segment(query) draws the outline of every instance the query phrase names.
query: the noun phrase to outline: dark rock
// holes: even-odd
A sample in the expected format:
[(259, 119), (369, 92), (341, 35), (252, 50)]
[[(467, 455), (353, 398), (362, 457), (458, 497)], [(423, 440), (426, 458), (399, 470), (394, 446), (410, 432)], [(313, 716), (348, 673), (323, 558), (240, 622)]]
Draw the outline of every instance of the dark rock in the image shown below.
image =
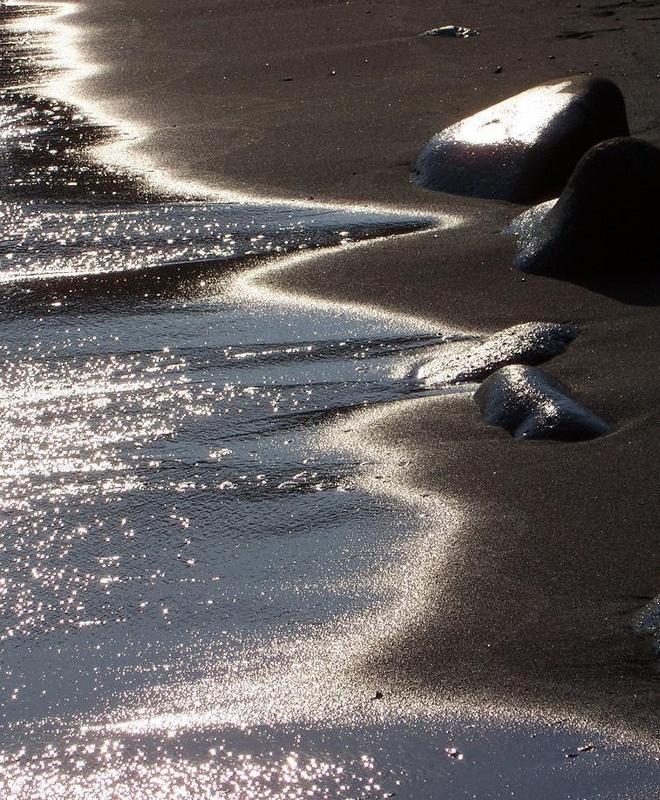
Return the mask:
[(430, 385), (449, 384), (482, 380), (489, 375), (504, 366), (512, 364), (538, 365), (562, 353), (579, 332), (577, 325), (539, 322), (517, 325), (498, 332), (482, 342), (461, 343), (450, 348), (446, 344), (441, 347), (437, 356), (422, 366), (415, 376)]
[(649, 637), (651, 643), (653, 647), (655, 657), (660, 659), (660, 595), (655, 598), (636, 614), (633, 619), (633, 630), (639, 635)]
[(475, 393), (474, 397), (481, 411), (485, 424), (503, 427), (516, 438), (576, 441), (592, 439), (608, 432), (606, 423), (571, 397), (564, 386), (541, 370), (533, 367), (516, 365), (504, 367), (490, 376)]
[(533, 208), (514, 221), (508, 230), (518, 237), (520, 249), (514, 265), (522, 271), (566, 279), (597, 288), (619, 283), (628, 283), (637, 278), (657, 275), (660, 271), (660, 149), (633, 137), (606, 141), (592, 148), (580, 161), (558, 201)]
[(624, 101), (618, 87), (608, 80), (573, 78), (535, 87), (465, 119), (437, 134), (424, 146), (416, 161), (412, 180), (424, 188), (456, 194), (500, 199), (520, 203), (533, 203), (558, 195), (578, 161), (590, 147), (603, 140), (629, 134)]

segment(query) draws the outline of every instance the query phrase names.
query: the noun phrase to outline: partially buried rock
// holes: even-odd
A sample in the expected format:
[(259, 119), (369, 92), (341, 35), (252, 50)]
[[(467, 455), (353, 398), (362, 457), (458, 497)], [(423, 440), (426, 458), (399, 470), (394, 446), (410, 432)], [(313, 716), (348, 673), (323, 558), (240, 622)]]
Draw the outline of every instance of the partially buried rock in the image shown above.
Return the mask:
[(578, 161), (591, 146), (606, 139), (629, 135), (624, 99), (617, 86), (609, 80), (573, 78), (535, 87), (463, 120), (437, 134), (424, 146), (416, 161), (413, 180), (424, 188), (456, 194), (498, 199), (519, 203), (535, 203), (559, 194)]
[(517, 365), (505, 367), (491, 375), (473, 395), (481, 411), (483, 421), (487, 424), (503, 427), (516, 438), (533, 439), (550, 439), (566, 441), (576, 441), (592, 439), (607, 432), (607, 426), (605, 422), (570, 396), (568, 390), (558, 381), (537, 368)]
[(572, 280), (587, 285), (609, 284), (657, 274), (660, 266), (660, 150), (647, 142), (632, 138), (618, 138), (601, 143), (593, 148), (582, 158), (557, 202), (544, 204), (531, 209), (516, 219), (508, 230), (519, 238), (520, 249), (515, 264), (522, 271)]
[(478, 343), (462, 343), (449, 349), (446, 344), (441, 347), (437, 356), (422, 366), (415, 376), (429, 385), (443, 385), (482, 380), (501, 367), (511, 364), (538, 365), (562, 353), (579, 332), (577, 325), (540, 322), (531, 322), (514, 326), (501, 331)]
[(640, 635), (649, 637), (653, 647), (655, 656), (660, 659), (660, 596), (658, 596), (636, 614), (633, 620), (633, 630)]

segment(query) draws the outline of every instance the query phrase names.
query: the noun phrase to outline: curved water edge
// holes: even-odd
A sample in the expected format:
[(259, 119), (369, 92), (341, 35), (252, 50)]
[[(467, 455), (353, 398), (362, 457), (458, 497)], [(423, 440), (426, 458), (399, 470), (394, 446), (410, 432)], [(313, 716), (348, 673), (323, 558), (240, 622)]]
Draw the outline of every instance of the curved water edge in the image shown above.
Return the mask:
[[(121, 173), (137, 171), (142, 182), (157, 194), (205, 200), (214, 199), (225, 202), (285, 205), (292, 208), (317, 209), (335, 209), (369, 213), (383, 211), (392, 214), (419, 217), (419, 208), (376, 204), (372, 205), (295, 199), (290, 197), (231, 191), (222, 186), (212, 186), (184, 180), (163, 170), (160, 164), (140, 149), (140, 141), (146, 140), (152, 131), (141, 122), (130, 121), (101, 109), (95, 99), (85, 94), (85, 80), (103, 67), (86, 61), (77, 44), (81, 35), (75, 25), (75, 16), (80, 10), (80, 3), (54, 0), (5, 0), (3, 6), (17, 16), (12, 24), (20, 31), (32, 36), (29, 46), (35, 48), (35, 37), (39, 37), (38, 44), (47, 52), (38, 64), (40, 83), (44, 95), (74, 107), (95, 125), (112, 131), (114, 135), (104, 141), (92, 143), (91, 154), (102, 169), (108, 166)], [(455, 215), (431, 215), (440, 226), (462, 225), (463, 219)], [(28, 82), (34, 77), (34, 68), (28, 68), (26, 77)]]
[[(259, 284), (268, 273), (314, 257), (307, 252), (234, 273), (221, 272), (215, 294), (155, 305), (151, 294), (128, 321), (114, 317), (115, 307), (84, 317), (84, 309), (55, 298), (43, 316), (52, 326), (52, 341), (65, 341), (66, 358), (102, 386), (119, 376), (128, 404), (112, 410), (120, 416), (147, 390), (183, 408), (157, 430), (130, 431), (127, 441), (139, 442), (147, 460), (159, 462), (170, 485), (177, 492), (187, 491), (186, 466), (194, 465), (201, 476), (227, 458), (248, 475), (246, 464), (256, 463), (241, 493), (241, 502), (272, 502), (274, 498), (325, 497), (328, 491), (357, 497), (350, 513), (360, 507), (375, 514), (381, 538), (375, 541), (369, 526), (360, 532), (350, 514), (342, 542), (348, 556), (333, 574), (324, 558), (302, 560), (336, 602), (308, 607), (315, 592), (304, 593), (290, 626), (282, 622), (285, 604), (277, 608), (273, 627), (250, 642), (229, 627), (220, 643), (203, 628), (191, 648), (174, 646), (164, 660), (157, 657), (163, 641), (152, 642), (146, 678), (130, 685), (131, 655), (124, 652), (115, 667), (111, 690), (91, 715), (54, 707), (48, 718), (25, 725), (17, 715), (8, 736), (25, 749), (3, 753), (4, 782), (14, 796), (114, 796), (124, 790), (154, 796), (177, 785), (199, 793), (223, 786), (229, 796), (295, 796), (301, 786), (323, 786), (319, 796), (373, 796), (409, 790), (415, 797), (450, 785), (456, 792), (491, 791), (494, 773), (533, 754), (533, 770), (519, 774), (516, 789), (523, 793), (536, 783), (538, 768), (554, 773), (559, 785), (573, 784), (577, 773), (590, 787), (600, 774), (590, 755), (595, 749), (617, 774), (599, 776), (617, 797), (625, 790), (626, 738), (618, 746), (580, 720), (556, 720), (552, 708), (540, 713), (558, 724), (539, 724), (539, 711), (476, 706), (467, 698), (440, 701), (403, 686), (396, 697), (382, 696), (376, 680), (354, 670), (372, 650), (385, 645), (430, 602), (429, 584), (446, 570), (470, 517), (459, 499), (419, 494), (405, 479), (406, 462), (415, 456), (383, 445), (376, 449), (368, 431), (376, 418), (399, 413), (399, 402), (415, 387), (387, 376), (400, 372), (403, 356), (443, 344), (434, 324), (378, 312), (279, 294)], [(26, 357), (8, 377), (5, 389), (21, 411), (16, 378), (22, 369), (31, 381), (29, 402), (69, 397), (73, 374), (54, 375)], [(242, 333), (281, 326), (279, 340), (228, 342), (224, 331), (209, 333), (221, 310), (237, 319)], [(232, 430), (233, 454), (216, 449), (218, 408), (241, 397), (240, 415), (251, 419)], [(297, 460), (279, 456), (291, 430), (303, 424), (301, 450), (321, 453), (326, 469), (294, 469)], [(111, 364), (103, 361), (93, 341), (115, 324), (121, 336), (134, 336), (143, 352), (128, 352), (129, 363), (122, 362), (121, 346), (108, 346)], [(189, 426), (204, 399), (203, 448), (170, 439), (177, 425)], [(217, 398), (206, 395), (202, 374), (210, 363), (243, 376), (224, 385)], [(251, 398), (287, 407), (270, 442)], [(109, 491), (120, 493), (123, 481), (144, 492), (151, 478), (143, 471), (131, 474), (118, 451), (119, 470)], [(185, 553), (188, 512), (177, 509), (181, 574), (192, 567)], [(58, 446), (76, 445), (82, 430), (74, 425), (59, 432)], [(248, 449), (248, 438), (263, 435), (270, 461)], [(321, 401), (304, 401), (296, 363)], [(304, 426), (367, 403), (366, 410), (341, 415), (335, 425)], [(63, 476), (82, 468), (66, 454), (54, 471)], [(383, 529), (394, 499), (400, 520), (389, 536)], [(639, 758), (637, 779), (652, 778), (653, 762)], [(205, 353), (195, 353), (189, 335), (203, 331)], [(215, 498), (237, 490), (216, 476)], [(71, 485), (64, 479), (54, 489), (63, 504)], [(251, 624), (267, 614), (266, 603), (251, 609)], [(270, 384), (262, 381), (266, 364), (279, 372)], [(108, 551), (103, 575), (112, 581), (112, 553)], [(210, 539), (203, 550), (210, 561), (219, 542)], [(81, 328), (77, 346), (70, 343), (72, 322)], [(185, 381), (176, 380), (185, 360), (192, 371)], [(299, 549), (295, 542), (281, 555), (285, 564)], [(199, 493), (208, 492), (209, 479), (196, 477)], [(82, 687), (86, 703), (101, 687)], [(162, 349), (163, 331), (173, 338), (171, 349)], [(175, 623), (185, 631), (192, 621), (182, 615)], [(164, 484), (155, 484), (153, 514)], [(194, 595), (194, 584), (185, 579), (182, 591)], [(19, 513), (26, 496), (20, 492), (14, 498)], [(355, 362), (368, 376), (354, 380)], [(155, 627), (167, 646), (166, 626)], [(154, 264), (160, 265), (163, 251), (155, 248)], [(78, 397), (88, 389), (83, 380), (76, 389)], [(194, 328), (183, 320), (190, 314), (197, 320)], [(335, 335), (318, 340), (334, 324)], [(155, 626), (156, 617), (146, 615), (146, 626)], [(99, 422), (90, 415), (89, 435)], [(373, 507), (370, 497), (389, 501)], [(156, 771), (163, 778), (159, 789), (154, 783)], [(276, 312), (284, 304), (296, 314)], [(365, 750), (382, 755), (354, 757)], [(100, 391), (94, 401), (107, 403)]]

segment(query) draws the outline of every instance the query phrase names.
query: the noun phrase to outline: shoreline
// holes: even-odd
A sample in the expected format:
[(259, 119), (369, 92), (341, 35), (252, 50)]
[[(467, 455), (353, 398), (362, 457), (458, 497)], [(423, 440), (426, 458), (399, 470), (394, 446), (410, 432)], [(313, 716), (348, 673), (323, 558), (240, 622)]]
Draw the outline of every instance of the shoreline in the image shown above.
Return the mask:
[[(126, 134), (104, 149), (103, 157), (110, 160), (113, 147), (124, 163), (138, 163), (148, 175), (157, 161), (157, 171), (185, 186), (187, 173), (196, 173), (190, 187), (201, 186), (204, 194), (238, 192), (239, 199), (263, 198), (290, 203), (385, 204), (391, 209), (404, 198), (403, 209), (477, 208), (469, 198), (449, 197), (418, 188), (407, 180), (413, 158), (429, 136), (444, 126), (538, 83), (573, 75), (605, 74), (621, 84), (634, 132), (652, 141), (660, 142), (660, 124), (654, 106), (658, 70), (647, 64), (653, 46), (631, 50), (640, 34), (660, 30), (660, 22), (627, 27), (627, 51), (610, 51), (591, 10), (563, 0), (550, 10), (537, 0), (523, 11), (505, 6), (496, 13), (481, 0), (467, 12), (457, 0), (446, 3), (445, 18), (481, 17), (480, 35), (466, 42), (419, 37), (429, 19), (438, 19), (437, 3), (417, 0), (414, 15), (400, 13), (408, 4), (390, 0), (378, 15), (367, 0), (360, 0), (347, 9), (323, 2), (312, 10), (293, 0), (282, 4), (229, 1), (220, 12), (203, 0), (188, 0), (177, 8), (154, 14), (154, 0), (133, 4), (118, 0), (111, 11), (93, 2), (60, 3), (73, 18), (63, 63), (72, 62), (69, 79), (54, 81), (50, 91), (74, 102), (93, 118), (106, 119)], [(374, 108), (337, 109), (333, 99), (355, 96), (366, 101), (375, 92)], [(562, 27), (580, 17), (588, 37), (578, 42), (562, 36)], [(328, 169), (338, 154), (344, 157), (349, 149), (355, 150), (351, 161), (365, 162), (362, 170), (347, 173), (340, 162)], [(491, 50), (509, 52), (509, 66), (496, 74)], [(538, 17), (549, 27), (540, 44), (527, 36), (537, 28)], [(389, 146), (406, 159), (376, 166)], [(346, 62), (351, 74), (324, 67), (327, 59)], [(368, 122), (379, 123), (393, 117), (393, 130), (366, 128)], [(400, 85), (418, 90), (397, 94), (389, 90), (396, 74)], [(112, 32), (124, 37), (119, 46), (103, 34)], [(406, 120), (409, 134), (393, 140)], [(337, 141), (333, 127), (341, 125), (345, 136)], [(316, 122), (313, 136), (307, 127), (312, 114)], [(452, 72), (446, 79), (437, 73), (439, 66)], [(403, 50), (382, 59), (390, 46)], [(329, 125), (327, 140), (314, 137)], [(297, 68), (314, 74), (289, 76)], [(315, 99), (311, 91), (332, 92)], [(268, 15), (269, 27), (258, 24)], [(195, 153), (187, 145), (193, 136)]]
[[(483, 625), (495, 616), (487, 605), (480, 608), (468, 594), (481, 588), (472, 581), (485, 578), (488, 555), (487, 538), (499, 522), (514, 526), (510, 511), (482, 493), (479, 501), (464, 491), (465, 476), (474, 460), (463, 457), (463, 475), (446, 477), (438, 487), (438, 469), (451, 473), (461, 457), (453, 450), (441, 464), (422, 464), (410, 476), (406, 467), (387, 467), (404, 459), (414, 459), (435, 445), (454, 445), (455, 424), (447, 425), (447, 418), (458, 418), (465, 432), (473, 433), (477, 415), (473, 408), (469, 392), (402, 400), (353, 418), (352, 451), (373, 456), (374, 450), (381, 456), (374, 470), (380, 479), (367, 478), (368, 489), (411, 507), (413, 502), (431, 503), (446, 511), (457, 502), (466, 520), (445, 545), (456, 560), (444, 560), (426, 574), (434, 583), (424, 588), (424, 613), (411, 614), (410, 627), (400, 626), (382, 641), (372, 645), (355, 666), (358, 677), (377, 680), (395, 694), (403, 685), (409, 693), (436, 697), (440, 703), (447, 697), (460, 698), (468, 707), (489, 709), (498, 714), (543, 722), (559, 718), (575, 726), (596, 727), (613, 736), (627, 737), (657, 752), (657, 690), (651, 662), (644, 659), (645, 644), (622, 619), (608, 631), (590, 631), (595, 609), (585, 610), (584, 620), (577, 620), (571, 639), (548, 630), (555, 651), (549, 652), (532, 613), (531, 632), (510, 616), (507, 596), (498, 626), (484, 632)], [(585, 631), (594, 637), (587, 652), (576, 650)], [(499, 598), (492, 576), (487, 585), (489, 602)], [(555, 619), (551, 605), (552, 601), (545, 597), (545, 617)], [(438, 527), (448, 524), (437, 510)], [(487, 440), (482, 430), (475, 434), (482, 444)], [(420, 423), (420, 411), (426, 412), (430, 418)], [(631, 651), (639, 654), (637, 663), (632, 662)], [(436, 425), (435, 438), (430, 442), (432, 425)], [(421, 551), (416, 557), (424, 562), (426, 554)], [(468, 612), (473, 618), (466, 621), (460, 618)], [(569, 661), (577, 655), (584, 663)]]
[[(324, 303), (347, 302), (401, 312), (420, 311), (423, 318), (486, 332), (530, 319), (579, 322), (585, 330), (567, 353), (550, 362), (548, 371), (577, 388), (581, 397), (612, 421), (613, 433), (597, 444), (569, 445), (542, 444), (543, 459), (537, 458), (538, 445), (513, 443), (506, 435), (481, 426), (473, 408), (460, 408), (448, 422), (443, 400), (423, 401), (428, 416), (410, 420), (409, 405), (378, 433), (391, 441), (406, 442), (417, 457), (412, 479), (420, 490), (464, 494), (479, 515), (484, 508), (491, 515), (469, 530), (469, 557), (456, 567), (454, 609), (449, 628), (444, 622), (447, 608), (403, 640), (406, 658), (386, 654), (371, 666), (395, 681), (402, 672), (435, 691), (456, 691), (462, 686), (498, 688), (512, 702), (522, 695), (538, 705), (543, 692), (551, 703), (578, 705), (597, 718), (621, 719), (649, 732), (656, 723), (652, 703), (657, 694), (651, 663), (644, 663), (645, 643), (626, 628), (626, 615), (634, 613), (632, 598), (658, 591), (653, 563), (656, 549), (654, 508), (624, 508), (629, 493), (653, 497), (652, 473), (659, 437), (652, 420), (658, 397), (647, 363), (657, 352), (656, 309), (628, 305), (574, 286), (540, 278), (523, 278), (508, 266), (513, 247), (499, 235), (503, 222), (518, 212), (515, 206), (431, 195), (408, 185), (392, 190), (403, 171), (396, 166), (377, 187), (376, 196), (417, 203), (416, 212), (469, 216), (468, 243), (463, 228), (372, 241), (361, 247), (314, 254), (315, 272), (309, 270), (309, 256), (270, 271), (265, 285), (281, 292), (311, 294)], [(123, 75), (111, 71), (87, 76), (92, 86), (103, 81), (108, 94)], [(203, 139), (207, 168), (224, 181), (209, 139)], [(355, 185), (338, 177), (328, 192), (356, 198)], [(306, 178), (318, 191), (320, 176), (331, 177), (325, 165), (318, 174), (308, 166)], [(522, 607), (527, 610), (513, 632), (504, 625)], [(404, 148), (411, 153), (424, 142), (409, 133)], [(441, 677), (458, 666), (462, 671), (458, 685)], [(134, 11), (143, 26), (150, 3), (144, 2)], [(525, 587), (519, 577), (531, 571), (539, 585)], [(494, 589), (504, 597), (503, 607), (490, 608)], [(152, 134), (152, 149), (162, 153), (165, 144)], [(496, 653), (484, 664), (485, 646), (495, 644)], [(621, 543), (616, 535), (623, 528), (635, 539)], [(144, 71), (155, 54), (150, 50), (139, 65)], [(490, 98), (501, 99), (500, 87), (490, 86)], [(539, 641), (538, 629), (552, 632), (548, 641)], [(393, 156), (381, 141), (376, 154)], [(554, 489), (550, 503), (542, 490), (545, 485)], [(246, 185), (253, 179), (252, 167), (244, 171)], [(277, 192), (280, 178), (273, 174), (269, 180)], [(551, 597), (543, 581), (549, 581), (557, 596)], [(176, 119), (186, 108), (169, 108)], [(376, 120), (365, 115), (362, 125), (373, 125)], [(575, 682), (577, 690), (566, 691), (566, 682)], [(447, 475), (447, 451), (454, 471)], [(296, 50), (287, 56), (295, 64)], [(413, 670), (423, 660), (425, 669)]]
[(222, 179), (208, 183), (185, 179), (173, 171), (162, 167), (158, 156), (150, 153), (149, 140), (155, 131), (147, 125), (103, 109), (100, 103), (81, 89), (95, 77), (104, 78), (104, 66), (89, 61), (80, 50), (80, 42), (84, 37), (84, 25), (76, 24), (76, 20), (89, 10), (89, 5), (79, 0), (7, 0), (7, 7), (18, 10), (34, 8), (40, 11), (32, 18), (29, 14), (15, 22), (18, 30), (42, 34), (50, 39), (49, 48), (56, 57), (57, 77), (44, 82), (40, 91), (45, 96), (68, 104), (82, 112), (91, 123), (113, 131), (109, 141), (93, 145), (86, 150), (92, 158), (104, 166), (110, 166), (138, 177), (150, 190), (182, 197), (192, 202), (197, 201), (274, 205), (308, 209), (333, 209), (369, 213), (387, 212), (397, 215), (417, 215), (421, 213), (438, 221), (459, 224), (461, 216), (444, 213), (442, 205), (432, 204), (422, 212), (417, 204), (398, 205), (388, 202), (370, 202), (366, 200), (347, 200), (340, 197), (319, 199), (297, 197), (285, 191), (277, 195), (268, 190), (263, 193), (240, 189), (228, 189)]
[[(419, 439), (412, 431), (402, 437), (407, 421), (423, 406), (432, 409), (436, 418), (469, 405), (471, 392), (458, 392), (399, 400), (353, 413), (347, 420), (329, 424), (318, 438), (327, 449), (372, 459), (377, 452), (377, 463), (359, 482), (368, 493), (381, 496), (410, 511), (416, 509), (424, 520), (415, 536), (403, 546), (408, 560), (394, 568), (393, 583), (414, 574), (411, 592), (414, 599), (407, 602), (403, 594), (382, 618), (379, 632), (348, 669), (348, 677), (384, 688), (387, 694), (399, 695), (422, 715), (436, 703), (439, 709), (455, 707), (454, 713), (476, 719), (480, 716), (497, 720), (503, 725), (567, 725), (578, 731), (598, 730), (612, 741), (633, 743), (649, 753), (658, 753), (653, 695), (638, 699), (634, 715), (623, 713), (624, 704), (615, 701), (610, 709), (597, 705), (586, 696), (584, 684), (562, 689), (558, 681), (534, 680), (523, 674), (513, 676), (508, 686), (501, 686), (502, 669), (497, 670), (489, 683), (484, 673), (470, 674), (467, 664), (449, 660), (444, 671), (420, 662), (429, 650), (436, 648), (436, 641), (422, 641), (432, 607), (439, 600), (444, 604), (443, 615), (450, 617), (461, 612), (461, 598), (452, 597), (453, 556), (465, 557), (461, 536), (475, 527), (475, 516), (485, 514), (487, 523), (498, 519), (492, 507), (469, 508), (464, 494), (441, 493), (418, 474), (410, 478), (404, 465), (419, 455)], [(433, 552), (419, 551), (432, 540), (438, 541)], [(645, 700), (649, 700), (647, 718), (638, 716)], [(395, 655), (408, 648), (410, 657), (403, 661)], [(341, 445), (336, 444), (339, 432), (345, 432)], [(347, 421), (352, 426), (349, 436), (345, 435)], [(630, 697), (617, 699), (630, 703)], [(483, 650), (481, 661), (487, 661)]]

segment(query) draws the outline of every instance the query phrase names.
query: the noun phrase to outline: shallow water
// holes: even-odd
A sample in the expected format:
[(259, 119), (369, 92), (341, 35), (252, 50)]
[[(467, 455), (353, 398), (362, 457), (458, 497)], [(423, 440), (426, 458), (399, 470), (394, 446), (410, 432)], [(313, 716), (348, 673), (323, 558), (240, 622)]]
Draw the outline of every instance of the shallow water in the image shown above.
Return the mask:
[[(143, 308), (70, 313), (65, 307), (38, 319), (23, 316), (0, 323), (6, 365), (0, 384), (5, 413), (0, 426), (4, 580), (2, 589), (7, 691), (13, 698), (5, 713), (80, 704), (83, 685), (99, 698), (117, 661), (123, 676), (126, 660), (144, 662), (147, 653), (179, 647), (222, 630), (221, 640), (286, 624), (312, 624), (353, 605), (354, 598), (333, 594), (332, 584), (369, 566), (363, 543), (376, 529), (379, 505), (356, 493), (355, 465), (313, 450), (308, 438), (321, 423), (352, 407), (387, 400), (409, 393), (408, 385), (388, 378), (388, 368), (397, 355), (439, 340), (436, 336), (387, 332), (382, 325), (336, 315), (258, 309), (222, 297)], [(73, 698), (64, 697), (52, 674), (70, 675), (80, 670)], [(19, 689), (23, 682), (34, 689), (30, 694)], [(33, 693), (43, 682), (45, 695)]]
[[(270, 256), (411, 230), (428, 222), (391, 213), (201, 201), (156, 193), (135, 177), (97, 165), (83, 149), (109, 136), (71, 108), (23, 89), (5, 92), (0, 103), (0, 280), (2, 284), (0, 399), (0, 614), (2, 725), (0, 744), (0, 794), (10, 798), (333, 797), (530, 797), (542, 779), (545, 799), (580, 791), (590, 797), (653, 797), (656, 760), (650, 755), (559, 719), (512, 723), (481, 709), (405, 694), (392, 697), (351, 672), (351, 665), (423, 595), (422, 543), (460, 523), (460, 514), (448, 503), (408, 506), (383, 493), (367, 492), (367, 478), (382, 467), (377, 454), (341, 448), (357, 423), (352, 412), (410, 396), (420, 387), (399, 378), (402, 363), (453, 338), (426, 325), (300, 301), (284, 304), (250, 284), (248, 266)], [(23, 32), (14, 52), (21, 82), (41, 74), (49, 37)]]

